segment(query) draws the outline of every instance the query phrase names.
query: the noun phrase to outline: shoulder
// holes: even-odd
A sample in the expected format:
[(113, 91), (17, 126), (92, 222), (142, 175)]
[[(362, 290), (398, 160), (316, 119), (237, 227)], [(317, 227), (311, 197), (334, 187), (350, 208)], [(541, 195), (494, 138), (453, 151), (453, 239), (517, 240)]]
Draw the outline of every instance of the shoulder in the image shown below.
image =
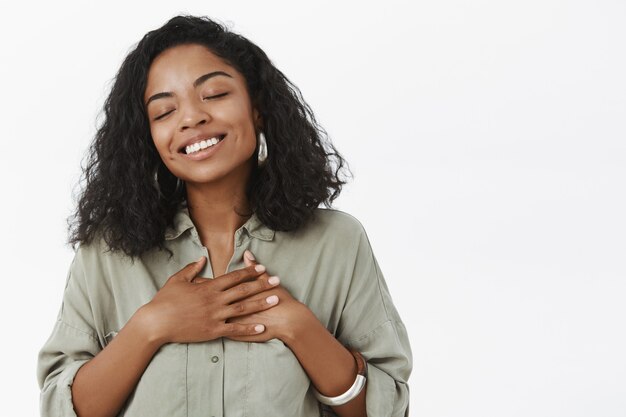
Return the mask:
[(75, 252), (74, 258), (72, 262), (72, 269), (82, 275), (91, 276), (107, 271), (133, 265), (134, 259), (129, 257), (120, 251), (113, 251), (102, 236), (98, 236), (88, 243), (80, 243)]
[(314, 213), (314, 218), (313, 222), (316, 223), (316, 226), (323, 229), (330, 229), (336, 232), (351, 234), (359, 234), (363, 232), (364, 228), (361, 222), (354, 216), (346, 212), (337, 209), (321, 208), (317, 208)]
[(364, 227), (360, 221), (352, 215), (340, 210), (324, 208), (317, 208), (308, 223), (296, 233), (299, 237), (314, 241), (331, 241), (340, 244), (348, 243), (352, 244), (366, 236)]

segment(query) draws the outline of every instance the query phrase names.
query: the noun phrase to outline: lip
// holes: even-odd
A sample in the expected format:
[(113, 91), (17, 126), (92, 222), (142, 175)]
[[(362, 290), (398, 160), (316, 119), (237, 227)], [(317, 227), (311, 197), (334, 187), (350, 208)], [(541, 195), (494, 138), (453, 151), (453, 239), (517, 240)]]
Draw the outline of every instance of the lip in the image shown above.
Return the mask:
[(226, 135), (222, 140), (220, 140), (217, 144), (203, 150), (190, 154), (182, 153), (182, 156), (188, 159), (196, 161), (206, 159), (212, 156), (216, 152), (220, 149), (222, 144), (227, 137)]
[(178, 152), (181, 153), (185, 154), (185, 150), (186, 146), (191, 145), (200, 141), (210, 139), (216, 137), (226, 136), (228, 134), (225, 132), (210, 132), (212, 133), (196, 135), (185, 142), (178, 147)]

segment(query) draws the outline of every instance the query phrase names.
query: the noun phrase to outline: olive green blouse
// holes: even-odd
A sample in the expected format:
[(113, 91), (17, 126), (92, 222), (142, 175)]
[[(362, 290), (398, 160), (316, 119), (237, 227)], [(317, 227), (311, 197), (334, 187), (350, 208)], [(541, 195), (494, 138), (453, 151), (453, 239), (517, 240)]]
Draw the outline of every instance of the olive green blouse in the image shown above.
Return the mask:
[[(395, 307), (363, 227), (354, 217), (338, 210), (318, 208), (311, 222), (296, 231), (289, 232), (275, 231), (265, 226), (254, 214), (235, 234), (234, 254), (227, 268), (228, 272), (244, 267), (242, 255), (249, 248), (270, 274), (280, 276), (282, 285), (297, 299), (307, 305), (327, 329), (345, 346), (357, 348), (367, 362), (366, 404), (368, 417), (408, 416), (409, 404), (408, 380), (412, 369), (412, 354), (406, 329)], [(118, 416), (137, 417), (259, 417), (334, 416), (332, 409), (319, 403), (314, 396), (311, 382), (292, 351), (277, 338), (264, 342), (243, 342), (221, 338), (201, 343), (171, 343), (163, 345), (152, 359)], [(103, 240), (79, 246), (69, 268), (62, 304), (52, 334), (39, 353), (37, 375), (40, 390), (40, 407), (42, 416), (65, 417), (76, 416), (73, 409), (70, 386), (78, 369), (102, 350), (140, 307), (151, 300), (169, 277), (202, 255), (209, 256), (189, 215), (187, 207), (183, 205), (175, 217), (173, 227), (166, 229), (165, 244), (175, 254), (170, 260), (168, 252), (153, 250), (134, 260), (107, 249)], [(199, 276), (213, 278), (209, 261)]]

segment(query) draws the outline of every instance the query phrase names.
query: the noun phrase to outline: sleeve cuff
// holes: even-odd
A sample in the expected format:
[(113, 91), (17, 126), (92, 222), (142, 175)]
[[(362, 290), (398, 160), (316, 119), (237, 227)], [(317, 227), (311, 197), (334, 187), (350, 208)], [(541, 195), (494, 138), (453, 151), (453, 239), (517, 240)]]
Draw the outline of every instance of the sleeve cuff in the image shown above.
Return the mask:
[(408, 417), (408, 400), (409, 396), (407, 384), (399, 382), (383, 371), (370, 363), (367, 363), (367, 373), (368, 371), (366, 390), (366, 412), (368, 417)]
[(76, 374), (81, 366), (88, 362), (88, 360), (77, 360), (66, 366), (61, 373), (55, 383), (41, 392), (40, 403), (40, 408), (42, 417), (77, 417), (73, 404), (71, 388)]
[(367, 383), (366, 388), (366, 406), (367, 416), (371, 416), (390, 417), (392, 412), (395, 399), (395, 380), (390, 376), (370, 363), (367, 363)]

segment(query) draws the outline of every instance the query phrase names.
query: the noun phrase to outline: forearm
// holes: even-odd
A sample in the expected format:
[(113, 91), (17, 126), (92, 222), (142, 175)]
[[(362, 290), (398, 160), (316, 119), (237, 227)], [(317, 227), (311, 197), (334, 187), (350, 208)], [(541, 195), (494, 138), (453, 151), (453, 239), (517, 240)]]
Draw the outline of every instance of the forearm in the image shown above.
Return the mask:
[(120, 331), (114, 339), (100, 352), (92, 359), (80, 368), (75, 377), (72, 386), (72, 398), (75, 411), (79, 417), (112, 417), (118, 414), (124, 403), (136, 385), (154, 355), (160, 346), (159, 342), (151, 340), (145, 332), (140, 309)]
[[(284, 342), (293, 352), (316, 388), (321, 394), (332, 397), (340, 395), (349, 389), (354, 382), (357, 374), (357, 368), (355, 360), (351, 353), (324, 327), (314, 315), (311, 313), (306, 315), (306, 319), (301, 321), (301, 326), (290, 335), (286, 336)], [(356, 398), (343, 405), (333, 407), (334, 412), (341, 417), (366, 417), (366, 406), (365, 397), (367, 385), (365, 386)]]

